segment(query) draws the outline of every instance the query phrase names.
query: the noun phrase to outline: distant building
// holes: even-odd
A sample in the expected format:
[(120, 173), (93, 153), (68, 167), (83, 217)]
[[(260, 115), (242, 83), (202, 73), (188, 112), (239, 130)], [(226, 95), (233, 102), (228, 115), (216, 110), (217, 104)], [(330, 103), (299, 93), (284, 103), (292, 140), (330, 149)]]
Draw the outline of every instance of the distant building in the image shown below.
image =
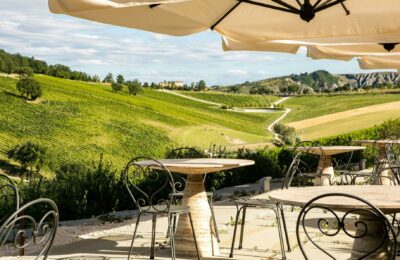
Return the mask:
[(160, 88), (165, 88), (176, 89), (183, 88), (184, 86), (184, 85), (183, 81), (164, 81), (159, 83)]

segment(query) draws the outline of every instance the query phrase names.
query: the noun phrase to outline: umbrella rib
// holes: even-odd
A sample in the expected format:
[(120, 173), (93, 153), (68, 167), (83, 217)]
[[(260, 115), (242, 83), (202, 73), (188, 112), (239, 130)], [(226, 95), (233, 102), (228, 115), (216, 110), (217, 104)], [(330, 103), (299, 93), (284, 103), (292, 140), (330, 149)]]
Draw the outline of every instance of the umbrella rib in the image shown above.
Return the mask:
[(347, 0), (337, 0), (335, 1), (330, 1), (330, 3), (327, 3), (322, 6), (318, 7), (315, 9), (315, 13), (322, 11), (336, 5), (341, 4)]
[(278, 10), (291, 13), (298, 14), (299, 14), (299, 10), (295, 9), (296, 10), (289, 9), (285, 9), (287, 8), (272, 5), (258, 2), (250, 0), (237, 0), (237, 1), (245, 3), (250, 4), (267, 8)]
[(318, 0), (313, 6), (314, 9), (320, 4), (322, 0)]
[(294, 7), (286, 3), (281, 0), (269, 0), (280, 5), (294, 11), (298, 11), (299, 10)]
[(216, 22), (210, 27), (211, 30), (215, 30), (213, 29), (219, 24), (233, 11), (243, 2), (239, 1), (231, 8)]

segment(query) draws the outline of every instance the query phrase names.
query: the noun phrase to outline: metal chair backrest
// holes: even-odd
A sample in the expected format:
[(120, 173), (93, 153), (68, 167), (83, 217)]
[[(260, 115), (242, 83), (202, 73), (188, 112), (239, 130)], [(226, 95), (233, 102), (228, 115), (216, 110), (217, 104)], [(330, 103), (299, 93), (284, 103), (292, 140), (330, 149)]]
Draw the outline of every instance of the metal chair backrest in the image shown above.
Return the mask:
[(385, 184), (389, 185), (394, 186), (400, 185), (400, 166), (390, 166), (386, 167), (380, 167), (374, 175), (374, 177), (371, 181), (370, 184), (379, 185)]
[(7, 218), (0, 227), (0, 248), (9, 244), (14, 246), (17, 250), (26, 249), (32, 246), (36, 251), (39, 246), (40, 250), (35, 259), (47, 259), (50, 250), (54, 241), (59, 221), (59, 214), (57, 206), (51, 199), (42, 198), (30, 202), (24, 205)]
[[(138, 157), (131, 160), (126, 166), (122, 175), (123, 182), (137, 209), (142, 213), (151, 212), (168, 213), (173, 199), (170, 195), (176, 193), (174, 178), (168, 169), (160, 162), (154, 159), (143, 157)], [(145, 161), (147, 163), (138, 163), (141, 161)]]
[[(397, 251), (397, 238), (395, 230), (382, 211), (367, 201), (359, 197), (353, 195), (342, 193), (328, 193), (314, 198), (305, 204), (299, 214), (296, 225), (296, 235), (298, 244), (305, 259), (309, 259), (305, 249), (305, 239), (331, 259), (337, 259), (333, 254), (322, 248), (324, 238), (331, 238), (341, 233), (348, 236), (354, 240), (361, 239), (367, 235), (371, 235), (371, 231), (370, 223), (373, 222), (375, 226), (380, 225), (381, 226), (379, 234), (375, 234), (375, 236), (382, 236), (381, 242), (374, 245), (368, 245), (372, 247), (356, 259), (363, 259), (375, 253), (389, 244), (384, 243), (388, 237), (391, 242), (388, 249), (392, 252), (390, 259), (395, 259)], [(335, 201), (348, 200), (352, 200), (363, 206), (356, 208), (349, 208), (344, 213), (338, 214), (330, 207), (326, 206), (322, 201), (326, 201), (326, 198), (333, 202), (332, 197)], [(367, 221), (363, 218), (355, 219), (354, 215), (367, 216)], [(320, 218), (316, 217), (316, 211), (320, 214), (326, 213)], [(310, 218), (306, 219), (308, 214), (310, 214)], [(352, 230), (358, 228), (356, 233)], [(302, 226), (302, 233), (305, 237), (300, 234)], [(342, 244), (337, 246), (342, 248)], [(339, 211), (343, 212), (344, 208)]]
[(390, 140), (392, 141), (386, 145), (385, 146), (385, 158), (387, 162), (387, 164), (391, 167), (400, 166), (400, 143), (398, 142), (398, 138), (394, 138)]
[(12, 180), (11, 178), (4, 174), (0, 174), (0, 225), (15, 211), (19, 209), (19, 194), (18, 189), (16, 185)]
[[(167, 154), (166, 158), (169, 159), (179, 159), (198, 158), (203, 158), (206, 156), (202, 152), (197, 149), (193, 147), (181, 147), (172, 150)], [(178, 192), (183, 192), (186, 186), (186, 175), (178, 174), (172, 174), (174, 178), (175, 183), (175, 187)], [(203, 178), (203, 182), (205, 181), (206, 175), (204, 175)]]
[[(289, 166), (286, 170), (285, 175), (284, 181), (282, 185), (282, 189), (291, 187), (292, 182), (294, 177), (299, 176), (303, 174), (311, 172), (312, 168), (307, 161), (307, 157), (313, 156), (311, 152), (312, 149), (320, 149), (319, 153), (323, 155), (324, 153), (322, 147), (315, 142), (309, 141), (302, 141), (295, 145), (292, 149), (293, 159)], [(322, 170), (320, 173), (317, 166), (317, 175), (322, 174)]]
[(193, 147), (182, 147), (174, 149), (167, 154), (166, 158), (169, 159), (176, 159), (195, 158), (203, 158), (205, 157), (203, 153), (195, 148)]

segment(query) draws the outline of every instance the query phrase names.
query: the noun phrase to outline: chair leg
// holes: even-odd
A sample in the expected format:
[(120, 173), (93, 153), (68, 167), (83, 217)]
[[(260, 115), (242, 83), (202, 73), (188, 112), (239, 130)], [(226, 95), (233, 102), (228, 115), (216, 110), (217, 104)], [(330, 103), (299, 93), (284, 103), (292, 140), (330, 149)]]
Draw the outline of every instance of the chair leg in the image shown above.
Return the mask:
[(128, 256), (128, 260), (130, 259), (131, 255), (134, 242), (137, 231), (140, 221), (141, 214), (139, 211), (139, 215), (138, 215), (134, 231), (130, 247)]
[(281, 218), (279, 212), (280, 211), (279, 206), (275, 209), (273, 209), (273, 210), (275, 214), (276, 220), (278, 231), (279, 238), (281, 250), (282, 258), (284, 260), (286, 259), (285, 250), (284, 241), (283, 237), (281, 224), (280, 222)]
[(170, 215), (168, 215), (168, 226), (167, 231), (166, 238), (170, 238), (170, 225), (172, 220), (172, 216)]
[(240, 214), (243, 209), (243, 207), (238, 208), (240, 207), (237, 205), (236, 204), (237, 211), (236, 215), (235, 224), (233, 235), (231, 248), (229, 257), (231, 258), (233, 257), (233, 253), (234, 249), (235, 241), (237, 230), (238, 223)]
[[(173, 224), (174, 223), (170, 222), (168, 227), (170, 235), (170, 239), (171, 253), (171, 259), (174, 260), (176, 259), (175, 241), (175, 234)], [(170, 215), (171, 219), (173, 219), (177, 216), (176, 215), (172, 216), (173, 215)]]
[(197, 256), (198, 260), (200, 260), (200, 256), (198, 248), (197, 240), (194, 227), (193, 224), (193, 222), (192, 217), (190, 212), (188, 212), (188, 216), (189, 216), (190, 223), (192, 230), (194, 241), (195, 246), (197, 254)]
[(176, 214), (173, 219), (173, 230), (172, 228), (173, 232), (177, 233), (176, 232), (177, 226), (177, 220), (178, 216)]
[[(152, 233), (151, 246), (150, 259), (154, 259), (155, 251), (155, 244), (156, 228), (156, 214), (153, 214), (152, 223)], [(171, 237), (174, 234), (170, 234)]]
[(208, 200), (210, 207), (212, 218), (215, 234), (218, 242), (219, 244), (220, 240), (218, 230), (218, 229), (215, 216), (213, 206), (213, 202), (211, 197), (209, 200), (208, 198)]
[(244, 208), (242, 214), (242, 222), (240, 236), (239, 244), (238, 248), (239, 250), (243, 248), (243, 242), (244, 230), (246, 215), (247, 206), (244, 206)]
[(277, 206), (280, 211), (281, 220), (283, 225), (286, 241), (287, 246), (288, 250), (288, 252), (291, 252), (291, 248), (289, 238), (285, 216), (282, 204), (278, 203)]

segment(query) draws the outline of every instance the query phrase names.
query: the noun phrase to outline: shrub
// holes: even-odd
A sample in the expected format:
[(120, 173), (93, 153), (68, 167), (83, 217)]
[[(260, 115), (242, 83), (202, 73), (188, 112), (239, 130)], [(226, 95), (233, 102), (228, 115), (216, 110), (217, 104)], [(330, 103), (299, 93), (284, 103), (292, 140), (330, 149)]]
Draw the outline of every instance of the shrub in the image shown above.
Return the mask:
[(296, 128), (285, 126), (284, 124), (278, 123), (274, 125), (273, 129), (275, 133), (279, 134), (280, 137), (283, 143), (288, 145), (293, 144), (294, 144), (300, 141), (300, 138), (295, 129)]
[(121, 91), (123, 89), (123, 85), (115, 82), (112, 82), (111, 85), (113, 91), (116, 92)]
[(20, 94), (31, 100), (35, 100), (42, 95), (42, 92), (40, 84), (33, 78), (31, 77), (27, 77), (23, 76), (17, 83), (16, 87)]
[(21, 174), (28, 173), (31, 178), (33, 173), (39, 174), (40, 169), (42, 168), (46, 161), (46, 150), (39, 145), (32, 142), (29, 142), (16, 146), (7, 152), (7, 156), (11, 159), (15, 160), (21, 164)]
[(136, 95), (144, 91), (143, 90), (143, 89), (139, 81), (135, 80), (133, 81), (132, 81), (127, 84), (128, 88), (128, 93), (132, 95)]

